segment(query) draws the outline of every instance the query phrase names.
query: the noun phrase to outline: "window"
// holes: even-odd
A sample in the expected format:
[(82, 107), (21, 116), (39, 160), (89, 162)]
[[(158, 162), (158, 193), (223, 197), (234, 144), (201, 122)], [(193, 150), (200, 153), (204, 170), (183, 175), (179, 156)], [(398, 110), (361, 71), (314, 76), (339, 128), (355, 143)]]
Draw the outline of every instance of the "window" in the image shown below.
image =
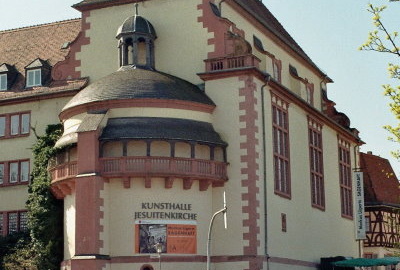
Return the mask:
[(29, 182), (30, 172), (30, 161), (28, 160), (19, 160), (15, 161), (11, 161), (1, 162), (0, 165), (0, 187), (4, 185), (7, 186), (7, 185), (11, 185), (24, 184)]
[(0, 163), (0, 184), (1, 186), (4, 182), (4, 164), (2, 163)]
[(38, 86), (42, 85), (41, 78), (41, 69), (36, 69), (32, 70), (27, 70), (26, 86), (29, 87)]
[(8, 234), (14, 233), (18, 231), (18, 213), (16, 212), (11, 212), (13, 213), (8, 213)]
[(341, 208), (341, 213), (343, 217), (353, 218), (352, 187), (351, 171), (350, 148), (350, 144), (343, 140), (339, 139), (339, 174), (340, 186)]
[(282, 101), (279, 97), (273, 95), (272, 113), (273, 135), (273, 144), (274, 175), (274, 179), (275, 193), (282, 196), (290, 198), (291, 194), (290, 172), (289, 145), (288, 109), (287, 111), (288, 104)]
[(16, 136), (29, 135), (30, 131), (30, 113), (28, 112), (24, 112), (20, 113), (16, 113), (4, 115), (0, 116), (0, 138), (4, 137), (7, 138)]
[(16, 211), (4, 212), (0, 212), (0, 236), (5, 236), (6, 234), (10, 234), (18, 232), (27, 231), (28, 217), (28, 212), (24, 210), (25, 211)]
[(324, 209), (325, 207), (324, 180), (323, 167), (323, 161), (322, 138), (322, 126), (310, 118), (309, 119), (309, 144), (310, 166), (311, 194), (312, 206), (317, 208)]
[(313, 95), (314, 91), (314, 89), (313, 84), (307, 83), (306, 86), (306, 102), (310, 104), (311, 105), (313, 105), (314, 101)]
[(11, 162), (9, 165), (9, 183), (17, 183), (19, 178), (19, 169), (18, 171), (19, 163), (17, 162)]
[(29, 180), (29, 168), (30, 166), (29, 161), (21, 161), (20, 164), (20, 182), (28, 182)]
[(272, 61), (273, 61), (273, 77), (276, 81), (281, 82), (281, 61), (274, 58)]
[(7, 89), (7, 74), (0, 74), (0, 91), (8, 90)]
[(366, 216), (365, 219), (365, 224), (366, 232), (371, 232), (371, 221), (370, 216)]
[(4, 137), (5, 135), (6, 122), (4, 121), (6, 121), (6, 117), (4, 116), (0, 116), (0, 137)]

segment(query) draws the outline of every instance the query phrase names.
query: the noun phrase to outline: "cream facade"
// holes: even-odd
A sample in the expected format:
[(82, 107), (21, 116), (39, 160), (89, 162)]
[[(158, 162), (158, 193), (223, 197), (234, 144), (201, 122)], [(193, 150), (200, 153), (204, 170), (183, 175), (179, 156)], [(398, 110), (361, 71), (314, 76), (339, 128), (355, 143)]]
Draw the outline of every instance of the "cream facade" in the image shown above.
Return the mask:
[[(64, 125), (64, 133), (55, 146), (65, 149), (49, 170), (52, 176), (52, 191), (57, 198), (64, 201), (64, 260), (61, 264), (61, 270), (92, 269), (138, 269), (142, 270), (169, 269), (206, 269), (207, 237), (211, 216), (223, 207), (223, 194), (226, 193), (228, 229), (224, 228), (222, 214), (215, 219), (211, 237), (211, 269), (272, 269), (317, 269), (321, 258), (341, 255), (357, 257), (359, 252), (356, 239), (353, 209), (354, 190), (351, 171), (358, 166), (358, 147), (362, 142), (346, 116), (336, 111), (334, 103), (327, 98), (327, 84), (333, 81), (317, 67), (259, 0), (206, 1), (202, 0), (113, 0), (85, 0), (73, 6), (82, 12), (81, 31), (71, 43), (68, 56), (58, 68), (61, 80), (86, 78), (75, 95), (49, 101), (45, 104), (21, 102), (17, 106), (32, 109), (32, 126), (36, 121), (39, 131), (58, 120)], [(2, 212), (25, 208), (21, 204), (4, 201)], [(10, 196), (14, 187), (4, 187), (0, 191)], [(27, 198), (26, 186), (22, 186), (19, 197)], [(13, 111), (13, 106), (3, 105), (0, 110)], [(5, 160), (20, 159), (3, 154)], [(35, 138), (29, 135), (29, 145), (33, 144)], [(46, 114), (39, 108), (46, 104)], [(24, 159), (30, 153), (27, 147)]]

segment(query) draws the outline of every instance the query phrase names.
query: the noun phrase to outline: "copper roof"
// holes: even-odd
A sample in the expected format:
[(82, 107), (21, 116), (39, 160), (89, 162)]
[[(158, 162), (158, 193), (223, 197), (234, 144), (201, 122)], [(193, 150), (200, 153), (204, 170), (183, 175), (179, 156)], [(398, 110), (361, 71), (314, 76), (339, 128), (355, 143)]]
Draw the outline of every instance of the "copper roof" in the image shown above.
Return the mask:
[[(51, 66), (65, 59), (70, 49), (68, 44), (74, 41), (81, 29), (81, 19), (74, 19), (69, 20), (34, 26), (2, 31), (0, 31), (0, 65), (5, 63), (16, 68), (18, 75), (10, 90), (0, 92), (0, 99), (7, 99), (30, 95), (41, 92), (42, 94), (49, 90), (44, 87), (38, 87), (36, 93), (34, 89), (24, 89), (25, 85), (25, 68), (34, 61), (38, 59), (45, 61)], [(64, 81), (63, 86), (59, 85), (53, 90), (67, 90), (73, 85), (67, 86)], [(77, 82), (75, 81), (75, 87)], [(53, 83), (48, 86), (52, 86)]]
[(384, 204), (393, 204), (400, 205), (400, 196), (399, 183), (397, 178), (392, 168), (390, 163), (387, 159), (371, 154), (360, 153), (360, 162), (361, 168), (364, 174), (364, 187), (365, 201), (367, 205)]

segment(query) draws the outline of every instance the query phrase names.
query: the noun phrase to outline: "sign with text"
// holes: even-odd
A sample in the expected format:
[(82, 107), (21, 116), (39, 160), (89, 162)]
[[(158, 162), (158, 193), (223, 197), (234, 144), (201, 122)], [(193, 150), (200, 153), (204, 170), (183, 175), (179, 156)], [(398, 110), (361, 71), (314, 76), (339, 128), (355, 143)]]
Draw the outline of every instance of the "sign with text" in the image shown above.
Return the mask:
[(135, 234), (136, 238), (135, 249), (135, 253), (157, 253), (156, 244), (162, 245), (161, 246), (162, 253), (175, 254), (196, 254), (197, 250), (197, 227), (195, 223), (187, 221), (175, 222), (171, 222), (160, 220), (137, 220), (135, 223)]
[(361, 172), (354, 172), (355, 185), (356, 189), (355, 204), (356, 210), (355, 208), (356, 220), (356, 239), (359, 240), (366, 239), (366, 224), (365, 220), (364, 203), (364, 198), (363, 177), (363, 173)]

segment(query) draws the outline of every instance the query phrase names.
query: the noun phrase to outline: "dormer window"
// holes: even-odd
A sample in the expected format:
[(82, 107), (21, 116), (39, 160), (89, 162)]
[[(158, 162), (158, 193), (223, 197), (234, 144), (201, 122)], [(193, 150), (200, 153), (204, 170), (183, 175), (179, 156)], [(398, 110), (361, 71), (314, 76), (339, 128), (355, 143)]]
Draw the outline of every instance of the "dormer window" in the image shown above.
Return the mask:
[(50, 78), (50, 65), (45, 61), (39, 58), (30, 63), (28, 66), (25, 67), (26, 73), (26, 87), (42, 86), (47, 84)]
[(36, 69), (32, 70), (27, 70), (26, 86), (29, 87), (38, 86), (42, 85), (41, 76), (41, 69)]
[(13, 83), (15, 79), (17, 74), (18, 74), (15, 68), (15, 67), (12, 66), (5, 63), (4, 62), (1, 66), (0, 64), (0, 91), (5, 91), (11, 88), (12, 84)]

